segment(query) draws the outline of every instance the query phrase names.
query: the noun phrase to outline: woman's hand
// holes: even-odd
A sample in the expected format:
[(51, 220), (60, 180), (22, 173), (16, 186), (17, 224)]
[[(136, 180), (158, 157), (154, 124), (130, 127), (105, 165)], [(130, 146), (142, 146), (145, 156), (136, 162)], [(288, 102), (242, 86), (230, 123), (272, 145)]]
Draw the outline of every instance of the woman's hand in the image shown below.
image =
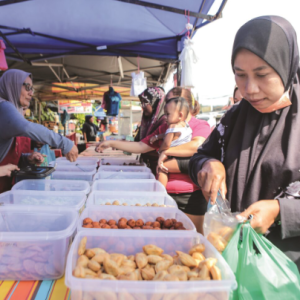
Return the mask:
[(214, 204), (216, 200), (218, 191), (220, 189), (222, 197), (225, 198), (227, 192), (226, 181), (226, 174), (224, 166), (220, 161), (214, 159), (210, 159), (204, 163), (202, 169), (198, 172), (197, 177), (198, 183), (206, 200), (209, 201), (210, 198), (212, 204)]
[(150, 144), (153, 144), (156, 140), (157, 142), (157, 136), (155, 135), (156, 136), (152, 136), (150, 139)]
[(251, 225), (256, 231), (258, 233), (264, 234), (276, 220), (280, 212), (280, 208), (279, 201), (277, 200), (261, 200), (251, 205), (251, 206), (242, 213), (236, 216), (239, 220), (244, 218), (248, 219), (249, 215), (253, 215), (253, 219), (250, 221)]
[(73, 146), (70, 151), (66, 154), (66, 158), (71, 162), (75, 162), (78, 156), (78, 149), (76, 145), (73, 145)]
[(29, 164), (38, 165), (42, 164), (44, 161), (44, 159), (45, 155), (40, 154), (42, 153), (36, 152), (34, 152), (28, 156), (27, 159), (29, 163)]
[(19, 170), (18, 166), (11, 164), (7, 164), (9, 165), (1, 166), (0, 169), (0, 177), (7, 176), (11, 176), (11, 172), (15, 170)]
[(96, 146), (95, 151), (98, 152), (102, 153), (103, 151), (104, 150), (111, 147), (110, 142), (111, 141), (104, 141), (100, 143)]

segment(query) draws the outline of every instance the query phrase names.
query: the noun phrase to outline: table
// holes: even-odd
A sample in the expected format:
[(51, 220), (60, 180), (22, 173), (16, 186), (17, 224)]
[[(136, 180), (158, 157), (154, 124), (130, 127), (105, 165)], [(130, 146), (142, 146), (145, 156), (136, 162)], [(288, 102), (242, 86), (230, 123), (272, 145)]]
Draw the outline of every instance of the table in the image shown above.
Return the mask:
[(65, 285), (64, 281), (65, 281), (64, 277), (60, 278), (60, 279), (52, 281), (53, 280), (35, 281), (0, 281), (0, 300), (70, 300), (70, 290)]

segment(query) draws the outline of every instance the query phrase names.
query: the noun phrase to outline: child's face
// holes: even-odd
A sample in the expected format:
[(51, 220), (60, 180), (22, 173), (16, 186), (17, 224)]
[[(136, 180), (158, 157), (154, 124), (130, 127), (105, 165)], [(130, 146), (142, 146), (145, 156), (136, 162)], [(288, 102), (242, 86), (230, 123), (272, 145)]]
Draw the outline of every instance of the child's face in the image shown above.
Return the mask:
[(171, 102), (165, 105), (164, 111), (167, 118), (167, 123), (170, 124), (175, 124), (181, 121), (182, 119), (182, 112), (180, 112), (178, 107), (174, 101), (171, 101)]

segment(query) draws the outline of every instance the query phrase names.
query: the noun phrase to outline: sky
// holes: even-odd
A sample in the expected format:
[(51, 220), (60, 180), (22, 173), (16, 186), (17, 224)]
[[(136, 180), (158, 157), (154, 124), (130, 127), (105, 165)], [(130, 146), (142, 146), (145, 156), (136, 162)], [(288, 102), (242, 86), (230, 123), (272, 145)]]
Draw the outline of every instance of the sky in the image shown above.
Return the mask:
[[(224, 102), (232, 94), (235, 83), (233, 73), (231, 67), (231, 52), (235, 35), (240, 27), (249, 20), (255, 17), (266, 15), (278, 15), (287, 19), (294, 27), (297, 33), (299, 43), (300, 45), (300, 19), (299, 15), (300, 7), (300, 0), (228, 0), (223, 13), (223, 17), (204, 27), (199, 29), (193, 39), (196, 46), (199, 59), (197, 63), (195, 75), (197, 78), (197, 85), (193, 92), (198, 95), (201, 104), (216, 104)], [(220, 5), (221, 0), (216, 0), (209, 13), (214, 14)], [(222, 96), (226, 96), (221, 99)]]

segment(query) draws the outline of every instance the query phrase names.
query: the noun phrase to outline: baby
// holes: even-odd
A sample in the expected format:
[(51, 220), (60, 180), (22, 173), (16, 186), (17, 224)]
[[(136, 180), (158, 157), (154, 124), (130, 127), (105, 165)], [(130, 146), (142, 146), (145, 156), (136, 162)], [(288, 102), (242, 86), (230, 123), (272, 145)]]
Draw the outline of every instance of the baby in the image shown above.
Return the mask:
[[(163, 151), (173, 147), (178, 146), (190, 142), (192, 138), (192, 131), (190, 127), (186, 121), (189, 111), (189, 106), (187, 101), (182, 97), (176, 97), (168, 100), (164, 108), (167, 119), (168, 128), (165, 134), (156, 135), (150, 138), (150, 143), (152, 144), (158, 140), (163, 139), (163, 141), (158, 152), (159, 154)], [(168, 177), (167, 173), (161, 171), (162, 167), (165, 166), (168, 168), (168, 160), (166, 160), (164, 166), (164, 161), (160, 154), (158, 162), (158, 166), (161, 168), (158, 171), (158, 180), (166, 187), (168, 181)], [(180, 173), (179, 167), (178, 170), (173, 170), (173, 172)]]

